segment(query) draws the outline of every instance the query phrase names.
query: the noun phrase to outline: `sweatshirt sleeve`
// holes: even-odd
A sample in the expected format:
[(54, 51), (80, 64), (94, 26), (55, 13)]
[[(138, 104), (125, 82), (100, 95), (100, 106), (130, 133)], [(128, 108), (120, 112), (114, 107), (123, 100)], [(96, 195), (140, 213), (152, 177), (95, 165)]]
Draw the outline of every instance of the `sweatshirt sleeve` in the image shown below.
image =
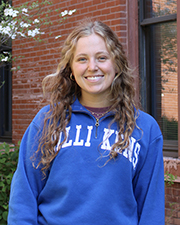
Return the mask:
[[(137, 202), (138, 207), (138, 211), (139, 221), (138, 225), (144, 225), (148, 224), (155, 225), (164, 225), (164, 203), (165, 205), (164, 198), (164, 172), (162, 148), (163, 146), (163, 139), (161, 133), (150, 142), (145, 159), (139, 173), (135, 176), (134, 181), (134, 191)], [(154, 133), (158, 133), (156, 132), (159, 131), (159, 127), (157, 130), (154, 130)]]
[(38, 208), (37, 204), (37, 200), (39, 193), (42, 189), (45, 181), (43, 178), (42, 173), (40, 169), (35, 169), (32, 165), (31, 157), (34, 151), (36, 151), (38, 146), (38, 140), (37, 136), (39, 128), (35, 122), (33, 121), (28, 128), (25, 133), (23, 137), (21, 142), (19, 156), (18, 165), (15, 173), (12, 180), (9, 204), (8, 223), (10, 225), (34, 225), (38, 224), (37, 220)]

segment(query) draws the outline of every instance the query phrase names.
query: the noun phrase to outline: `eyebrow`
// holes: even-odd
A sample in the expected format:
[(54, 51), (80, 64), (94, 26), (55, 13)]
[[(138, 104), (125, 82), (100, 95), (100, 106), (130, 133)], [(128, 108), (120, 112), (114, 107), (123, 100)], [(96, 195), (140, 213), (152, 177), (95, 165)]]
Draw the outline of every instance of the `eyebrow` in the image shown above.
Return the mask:
[[(96, 54), (96, 55), (100, 54), (104, 54), (109, 55), (111, 54), (107, 51), (98, 51)], [(77, 55), (75, 55), (75, 57), (84, 56), (88, 55), (85, 53), (80, 53)]]

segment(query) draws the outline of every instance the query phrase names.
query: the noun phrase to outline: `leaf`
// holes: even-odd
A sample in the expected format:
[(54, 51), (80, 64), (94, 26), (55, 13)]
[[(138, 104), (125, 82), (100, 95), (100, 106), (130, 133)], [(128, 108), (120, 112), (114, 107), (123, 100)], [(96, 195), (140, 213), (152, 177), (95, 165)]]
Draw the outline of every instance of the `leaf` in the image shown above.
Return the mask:
[(4, 212), (3, 212), (2, 216), (5, 221), (7, 221), (8, 212), (6, 211)]
[(4, 144), (0, 144), (0, 169), (1, 167), (0, 174), (0, 224), (6, 224), (8, 212), (8, 205), (10, 189), (10, 186), (14, 171), (16, 170), (18, 158), (19, 149), (19, 145), (20, 143), (16, 146), (10, 145), (6, 143), (2, 143)]

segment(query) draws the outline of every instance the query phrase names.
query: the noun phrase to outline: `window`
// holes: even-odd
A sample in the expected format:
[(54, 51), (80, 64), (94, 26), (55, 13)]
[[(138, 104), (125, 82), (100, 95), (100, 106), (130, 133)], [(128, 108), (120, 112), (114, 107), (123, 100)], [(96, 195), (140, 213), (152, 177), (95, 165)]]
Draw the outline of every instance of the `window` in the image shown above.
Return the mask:
[(178, 86), (177, 63), (177, 1), (171, 0), (145, 0), (143, 1), (139, 1), (140, 29), (140, 63), (141, 85), (141, 89), (142, 105), (145, 111), (151, 114), (156, 119), (160, 126), (164, 137), (164, 155), (167, 156), (178, 157)]
[(12, 108), (12, 104), (11, 95), (12, 97), (11, 90), (12, 85), (11, 82), (11, 65), (8, 63), (4, 63), (0, 65), (0, 119), (0, 141), (10, 141), (11, 139), (12, 127), (11, 116), (12, 112), (11, 106)]
[[(0, 62), (0, 141), (11, 141), (12, 135), (12, 88), (12, 80), (11, 67), (11, 63), (5, 62)], [(0, 52), (4, 54), (6, 56), (10, 51), (11, 53), (11, 42), (10, 40), (6, 43), (2, 43), (4, 44), (0, 45)], [(1, 5), (1, 0), (0, 3)]]

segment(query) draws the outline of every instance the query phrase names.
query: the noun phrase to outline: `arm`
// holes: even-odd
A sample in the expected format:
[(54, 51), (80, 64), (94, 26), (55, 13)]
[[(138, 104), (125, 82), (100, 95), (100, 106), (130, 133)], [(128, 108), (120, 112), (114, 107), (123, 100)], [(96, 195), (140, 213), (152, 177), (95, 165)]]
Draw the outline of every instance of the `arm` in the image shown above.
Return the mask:
[(146, 158), (139, 172), (134, 179), (134, 191), (138, 206), (139, 221), (138, 225), (144, 225), (148, 224), (155, 225), (164, 225), (164, 170), (163, 161), (162, 148), (163, 144), (162, 135), (160, 135), (153, 140), (152, 140), (149, 146)]
[(21, 142), (18, 165), (12, 181), (9, 205), (8, 224), (11, 225), (34, 225), (38, 224), (37, 221), (38, 208), (37, 201), (38, 194), (41, 190), (43, 186), (43, 182), (46, 182), (42, 178), (42, 174), (40, 169), (35, 169), (32, 164), (30, 157), (32, 156), (33, 152), (37, 150), (38, 145), (38, 141), (37, 137), (38, 127), (32, 122), (25, 133)]

